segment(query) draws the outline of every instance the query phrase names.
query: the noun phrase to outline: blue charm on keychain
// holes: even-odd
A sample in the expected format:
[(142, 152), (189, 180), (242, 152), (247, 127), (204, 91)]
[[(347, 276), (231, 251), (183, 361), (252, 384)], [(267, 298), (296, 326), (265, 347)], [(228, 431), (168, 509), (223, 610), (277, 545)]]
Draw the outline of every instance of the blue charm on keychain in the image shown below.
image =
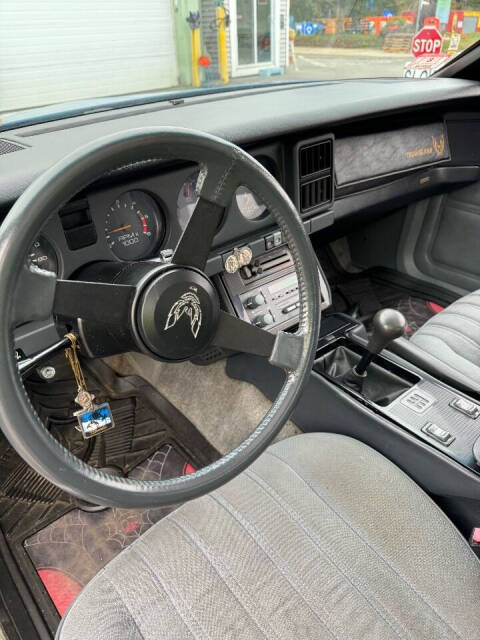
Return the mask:
[(92, 407), (75, 413), (77, 417), (82, 434), (85, 439), (87, 439), (105, 431), (113, 427), (114, 423), (112, 413), (108, 403), (104, 403), (97, 406), (92, 403)]

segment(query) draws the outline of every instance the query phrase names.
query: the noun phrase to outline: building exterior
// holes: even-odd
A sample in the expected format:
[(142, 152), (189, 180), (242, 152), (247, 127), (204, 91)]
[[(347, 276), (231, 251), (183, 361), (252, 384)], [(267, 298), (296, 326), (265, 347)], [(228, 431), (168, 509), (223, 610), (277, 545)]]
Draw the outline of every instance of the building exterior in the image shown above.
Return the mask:
[[(244, 76), (263, 74), (267, 75), (276, 71), (283, 71), (288, 64), (288, 44), (289, 0), (224, 0), (223, 5), (230, 19), (227, 42), (229, 75), (233, 78)], [(212, 75), (218, 75), (218, 55), (216, 10), (217, 0), (201, 0), (202, 35), (205, 52), (212, 60)]]
[(165, 88), (177, 85), (176, 43), (172, 27), (172, 0), (80, 0), (0, 0), (0, 112), (63, 101), (105, 95), (114, 95)]
[[(201, 84), (219, 83), (218, 8), (218, 0), (85, 0), (0, 0), (0, 113), (66, 101), (192, 86), (192, 55), (191, 28), (187, 21), (191, 12), (200, 13), (200, 52), (211, 59), (210, 67), (201, 68)], [(231, 17), (226, 33), (228, 79), (250, 75), (280, 73), (287, 64), (288, 48), (288, 20), (289, 0), (224, 0), (227, 19)]]

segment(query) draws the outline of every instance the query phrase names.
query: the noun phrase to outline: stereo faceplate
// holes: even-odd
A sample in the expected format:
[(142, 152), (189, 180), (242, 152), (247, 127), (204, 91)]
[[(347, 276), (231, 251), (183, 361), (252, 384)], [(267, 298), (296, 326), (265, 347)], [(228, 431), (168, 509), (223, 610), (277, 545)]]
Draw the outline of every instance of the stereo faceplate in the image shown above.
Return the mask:
[[(299, 301), (298, 282), (290, 251), (286, 245), (268, 252), (256, 258), (252, 268), (244, 270), (240, 270), (233, 274), (223, 273), (221, 278), (230, 301), (237, 315), (241, 318), (251, 323), (271, 331), (290, 328), (298, 324), (299, 314)], [(323, 273), (319, 265), (321, 304), (322, 310), (328, 307), (331, 303), (330, 289)]]

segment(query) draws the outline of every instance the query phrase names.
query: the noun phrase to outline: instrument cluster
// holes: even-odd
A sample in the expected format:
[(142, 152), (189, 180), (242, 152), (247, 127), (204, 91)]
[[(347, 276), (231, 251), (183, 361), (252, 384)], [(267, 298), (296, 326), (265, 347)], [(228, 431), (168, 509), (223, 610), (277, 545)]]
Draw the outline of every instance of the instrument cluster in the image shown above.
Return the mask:
[[(158, 201), (149, 192), (138, 189), (122, 192), (98, 217), (95, 224), (97, 236), (103, 234), (106, 245), (111, 252), (111, 256), (102, 256), (103, 259), (115, 259), (123, 261), (135, 261), (153, 257), (163, 241), (166, 230), (166, 218), (164, 210)], [(35, 240), (27, 257), (27, 264), (59, 274), (59, 257), (55, 248), (43, 233)]]
[[(155, 257), (166, 242), (176, 243), (180, 234), (186, 227), (198, 201), (202, 175), (198, 167), (189, 174), (184, 173), (176, 183), (180, 188), (161, 200), (156, 194), (162, 192), (162, 196), (166, 196), (165, 189), (154, 187), (145, 189), (141, 187), (114, 193), (109, 198), (106, 190), (100, 200), (94, 198), (89, 220), (74, 220), (65, 224), (60, 211), (61, 221), (65, 235), (75, 233), (81, 234), (87, 222), (93, 227), (93, 239), (89, 244), (80, 242), (73, 249), (84, 249), (95, 244), (96, 256), (84, 253), (86, 260), (103, 260), (136, 261)], [(35, 240), (27, 257), (27, 264), (61, 275), (72, 270), (65, 267), (61, 240), (48, 229)], [(235, 192), (227, 213), (249, 222), (260, 221), (268, 215), (267, 207), (248, 187), (241, 185)], [(276, 164), (266, 156), (257, 156), (257, 160), (277, 178)], [(171, 188), (175, 182), (166, 174), (160, 178)], [(88, 207), (90, 196), (83, 200)], [(175, 221), (170, 217), (176, 209)], [(75, 206), (73, 216), (78, 215)]]

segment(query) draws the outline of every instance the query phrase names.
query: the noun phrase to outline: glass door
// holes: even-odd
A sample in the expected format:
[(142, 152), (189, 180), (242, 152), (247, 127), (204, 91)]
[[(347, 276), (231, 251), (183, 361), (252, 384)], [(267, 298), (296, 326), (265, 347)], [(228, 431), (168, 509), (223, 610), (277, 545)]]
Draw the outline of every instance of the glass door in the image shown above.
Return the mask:
[(272, 0), (237, 0), (237, 39), (238, 61), (238, 66), (266, 64), (272, 62)]
[(257, 46), (257, 63), (268, 63), (272, 61), (272, 15), (271, 6), (272, 0), (256, 0), (256, 6), (257, 12), (256, 20), (257, 32), (256, 36)]

